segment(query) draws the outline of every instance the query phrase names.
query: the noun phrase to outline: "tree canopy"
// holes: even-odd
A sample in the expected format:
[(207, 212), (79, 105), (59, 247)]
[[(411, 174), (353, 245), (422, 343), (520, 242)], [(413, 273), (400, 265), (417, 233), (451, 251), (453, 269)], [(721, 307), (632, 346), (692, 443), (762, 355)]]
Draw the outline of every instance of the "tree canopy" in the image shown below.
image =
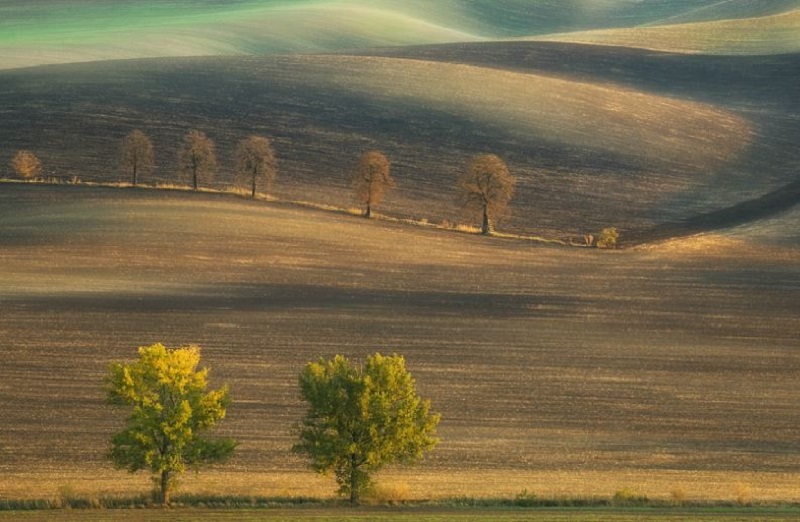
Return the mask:
[(154, 147), (148, 136), (140, 130), (136, 129), (131, 132), (123, 139), (122, 145), (121, 163), (123, 170), (131, 172), (133, 187), (137, 186), (140, 173), (148, 173), (152, 171), (155, 165)]
[(356, 198), (359, 203), (365, 206), (364, 217), (371, 218), (372, 208), (380, 203), (386, 191), (394, 186), (394, 181), (390, 173), (390, 162), (382, 152), (374, 150), (363, 153), (351, 175), (351, 183), (355, 191)]
[(370, 475), (391, 462), (414, 463), (439, 442), (434, 433), (441, 416), (430, 412), (430, 401), (421, 399), (417, 394), (415, 381), (405, 367), (405, 359), (401, 356), (386, 357), (378, 353), (367, 357), (364, 365), (353, 365), (346, 357), (339, 355), (330, 360), (323, 359), (306, 365), (299, 378), (301, 395), (309, 406), (299, 429), (299, 440), (293, 450), (310, 458), (310, 467), (320, 473), (334, 472), (340, 493), (349, 495), (351, 502), (356, 503), (361, 495), (371, 484)]
[(493, 154), (485, 154), (474, 156), (469, 163), (466, 171), (459, 179), (457, 184), (459, 195), (463, 208), (469, 212), (480, 213), (482, 217), (482, 226), (481, 230), (483, 234), (491, 234), (494, 228), (494, 223), (498, 215), (505, 211), (515, 191), (516, 180), (510, 173), (505, 163), (497, 156)]
[(197, 346), (169, 349), (161, 344), (138, 348), (139, 359), (130, 363), (115, 363), (110, 366), (107, 382), (108, 401), (113, 405), (133, 407), (126, 428), (111, 438), (109, 457), (117, 468), (132, 471), (148, 470), (153, 473), (164, 504), (169, 504), (169, 497), (178, 475), (185, 471), (186, 467), (222, 461), (231, 455), (236, 444), (232, 439), (211, 440), (201, 437), (202, 432), (210, 429), (225, 416), (230, 400), (227, 386), (206, 393), (208, 369), (197, 369), (200, 359), (200, 352)]
[(198, 189), (200, 181), (209, 181), (213, 176), (217, 165), (215, 145), (213, 141), (200, 131), (192, 130), (185, 136), (183, 145), (179, 152), (179, 162), (180, 170), (183, 175), (188, 175), (191, 179), (194, 190)]
[(262, 180), (264, 187), (264, 191), (268, 192), (271, 185), (277, 175), (276, 158), (269, 138), (254, 135), (239, 142), (235, 155), (236, 164), (234, 169), (238, 178), (249, 180), (251, 187), (251, 197), (255, 199), (257, 188), (257, 181)]
[(24, 179), (35, 178), (41, 173), (41, 163), (35, 154), (28, 150), (23, 149), (16, 152), (11, 161), (11, 165), (17, 175)]

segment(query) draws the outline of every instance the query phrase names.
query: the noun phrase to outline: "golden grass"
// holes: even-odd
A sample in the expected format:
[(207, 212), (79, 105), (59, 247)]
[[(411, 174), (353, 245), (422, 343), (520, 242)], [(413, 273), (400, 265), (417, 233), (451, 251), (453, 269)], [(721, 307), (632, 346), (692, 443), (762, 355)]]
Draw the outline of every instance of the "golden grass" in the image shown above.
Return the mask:
[(655, 253), (679, 259), (689, 260), (693, 258), (724, 258), (748, 263), (761, 262), (787, 262), (800, 261), (800, 251), (792, 244), (783, 245), (767, 240), (762, 242), (758, 240), (758, 234), (749, 234), (745, 232), (711, 232), (684, 238), (672, 239), (636, 247), (635, 250)]
[(788, 12), (769, 16), (741, 19), (641, 27), (597, 30), (555, 34), (526, 38), (524, 40), (569, 42), (642, 48), (654, 50), (695, 54), (750, 54), (754, 55), (792, 53), (800, 51), (800, 9)]
[[(746, 505), (762, 502), (800, 501), (800, 473), (704, 472), (641, 470), (609, 471), (551, 471), (527, 472), (514, 469), (453, 470), (448, 472), (429, 472), (422, 466), (415, 470), (387, 469), (375, 475), (375, 489), (367, 499), (375, 503), (387, 503), (411, 500), (443, 499), (456, 497), (513, 498), (526, 490), (539, 498), (566, 499), (612, 498), (619, 492), (633, 492), (637, 495), (678, 505), (689, 502), (726, 501)], [(51, 499), (68, 496), (78, 498), (131, 497), (149, 493), (154, 485), (146, 473), (130, 474), (123, 471), (77, 467), (43, 475), (32, 473), (10, 473), (0, 479), (1, 498), (23, 500), (42, 498)], [(178, 493), (194, 495), (221, 496), (307, 497), (324, 499), (337, 498), (337, 486), (332, 476), (324, 476), (304, 471), (225, 472), (218, 465), (216, 470), (204, 470), (196, 474), (189, 471), (181, 478)]]

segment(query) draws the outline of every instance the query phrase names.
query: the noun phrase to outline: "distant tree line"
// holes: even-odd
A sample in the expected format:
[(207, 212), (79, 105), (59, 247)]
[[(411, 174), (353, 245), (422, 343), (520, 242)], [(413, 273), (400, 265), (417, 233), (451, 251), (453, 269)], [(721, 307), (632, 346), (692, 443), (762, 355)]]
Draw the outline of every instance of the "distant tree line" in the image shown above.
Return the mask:
[[(477, 155), (471, 160), (465, 173), (458, 179), (457, 186), (459, 203), (465, 212), (481, 217), (481, 230), (483, 234), (492, 234), (497, 217), (505, 211), (514, 193), (516, 181), (503, 161), (496, 154)], [(277, 163), (271, 139), (255, 135), (240, 141), (236, 148), (234, 173), (239, 184), (248, 186), (252, 198), (256, 198), (259, 183), (267, 193), (277, 176)], [(363, 214), (366, 218), (372, 217), (374, 208), (381, 203), (386, 193), (396, 185), (391, 173), (390, 161), (382, 151), (370, 150), (362, 154), (350, 174), (350, 182), (356, 201), (364, 207)], [(200, 131), (192, 130), (185, 136), (178, 155), (180, 173), (184, 181), (188, 180), (194, 191), (213, 178), (217, 165), (215, 143)], [(134, 187), (138, 184), (140, 175), (151, 173), (155, 165), (153, 143), (141, 130), (134, 130), (122, 140), (121, 166), (128, 174)]]
[[(259, 181), (263, 186), (263, 191), (267, 193), (277, 174), (277, 165), (271, 139), (260, 136), (251, 136), (239, 142), (236, 149), (234, 170), (237, 180), (250, 188), (251, 197), (255, 199)], [(194, 190), (199, 190), (201, 183), (208, 183), (214, 176), (218, 165), (215, 143), (201, 131), (191, 130), (184, 138), (178, 153), (178, 173), (184, 181), (188, 181)], [(151, 173), (155, 166), (154, 146), (146, 134), (137, 129), (128, 134), (122, 141), (121, 150), (121, 167), (130, 177), (133, 188), (138, 186), (140, 175)]]
[[(355, 505), (372, 484), (371, 475), (392, 462), (414, 463), (439, 442), (434, 433), (441, 416), (430, 411), (430, 401), (421, 399), (402, 356), (385, 357), (377, 353), (366, 358), (365, 365), (355, 365), (342, 355), (307, 364), (299, 376), (300, 395), (307, 405), (304, 417), (295, 430), (299, 439), (292, 451), (307, 458), (312, 469), (323, 474), (333, 471), (341, 492)], [(204, 434), (224, 418), (231, 401), (228, 386), (207, 392), (208, 368), (199, 369), (200, 351), (195, 345), (171, 350), (160, 343), (138, 349), (139, 358), (132, 362), (111, 364), (106, 380), (106, 391), (109, 404), (131, 409), (126, 427), (111, 438), (108, 456), (116, 467), (130, 472), (149, 471), (153, 476), (160, 502), (168, 506), (179, 476), (189, 467), (197, 469), (200, 465), (223, 462), (232, 456), (238, 442), (230, 438), (209, 439)]]
[[(458, 203), (465, 216), (479, 221), (481, 234), (493, 235), (497, 220), (507, 212), (516, 189), (516, 180), (503, 160), (494, 154), (479, 154), (472, 158), (455, 185)], [(268, 194), (278, 174), (277, 161), (271, 138), (253, 135), (237, 143), (234, 158), (234, 175), (238, 185), (246, 188), (254, 200), (259, 191)], [(363, 216), (369, 218), (373, 216), (374, 209), (381, 204), (385, 196), (396, 184), (391, 174), (391, 164), (385, 154), (378, 150), (369, 150), (361, 155), (348, 175), (355, 199), (363, 208)], [(191, 130), (184, 136), (178, 154), (178, 171), (181, 180), (196, 190), (213, 179), (218, 166), (215, 143), (201, 131)], [(137, 128), (122, 139), (120, 165), (133, 187), (138, 187), (142, 176), (150, 175), (155, 167), (155, 148), (149, 137)], [(38, 159), (30, 150), (19, 150), (10, 164), (20, 178), (29, 179), (38, 177), (42, 168)], [(619, 234), (615, 228), (605, 228), (597, 239), (590, 233), (585, 236), (585, 245), (601, 248), (617, 248)]]

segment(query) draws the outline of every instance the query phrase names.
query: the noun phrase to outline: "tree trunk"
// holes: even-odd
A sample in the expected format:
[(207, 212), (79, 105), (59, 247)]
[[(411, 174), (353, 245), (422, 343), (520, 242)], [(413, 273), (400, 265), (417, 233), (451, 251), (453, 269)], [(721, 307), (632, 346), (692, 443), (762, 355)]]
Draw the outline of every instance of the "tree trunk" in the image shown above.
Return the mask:
[(252, 195), (251, 193), (252, 199), (255, 199), (256, 195), (256, 173), (254, 170), (252, 178)]
[(356, 455), (352, 453), (351, 458), (351, 468), (350, 485), (351, 489), (350, 496), (350, 500), (351, 504), (358, 504), (358, 469), (356, 463)]
[(193, 168), (193, 187), (195, 191), (199, 188), (198, 187), (197, 167)]
[(134, 162), (133, 169), (133, 187), (136, 187), (138, 179), (137, 178), (137, 166)]
[(364, 215), (365, 218), (371, 218), (371, 205), (368, 203), (367, 202), (366, 209)]
[(482, 234), (487, 235), (492, 232), (492, 228), (488, 212), (487, 206), (484, 206), (483, 211), (483, 215)]
[(161, 473), (160, 485), (161, 495), (162, 502), (164, 506), (169, 506), (170, 498), (169, 471), (163, 470)]

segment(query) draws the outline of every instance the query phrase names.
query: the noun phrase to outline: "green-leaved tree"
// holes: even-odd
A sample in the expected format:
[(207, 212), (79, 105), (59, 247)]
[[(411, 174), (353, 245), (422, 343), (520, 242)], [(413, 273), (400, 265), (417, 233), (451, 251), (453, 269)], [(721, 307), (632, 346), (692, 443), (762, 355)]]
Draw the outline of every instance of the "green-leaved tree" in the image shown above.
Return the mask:
[(310, 459), (311, 468), (320, 473), (334, 472), (340, 493), (348, 495), (352, 503), (357, 503), (361, 494), (370, 486), (370, 475), (391, 462), (413, 463), (439, 442), (434, 433), (441, 416), (430, 412), (430, 401), (419, 398), (412, 375), (406, 370), (404, 358), (400, 356), (385, 357), (377, 353), (367, 357), (364, 365), (353, 365), (346, 357), (339, 355), (332, 359), (307, 364), (300, 376), (301, 397), (308, 403), (308, 409), (299, 429), (299, 442), (292, 448), (295, 452), (305, 455)]
[(118, 469), (127, 469), (131, 472), (148, 470), (154, 474), (154, 480), (159, 488), (162, 502), (167, 506), (177, 478), (187, 467), (222, 461), (231, 455), (236, 445), (232, 439), (210, 440), (202, 437), (201, 433), (211, 428), (224, 417), (229, 403), (229, 392), (227, 386), (206, 393), (208, 369), (197, 369), (200, 358), (199, 348), (195, 346), (176, 349), (169, 349), (160, 344), (139, 348), (139, 359), (130, 363), (115, 363), (111, 365), (107, 382), (108, 399), (111, 404), (131, 407), (132, 411), (125, 429), (113, 436), (111, 440), (109, 456)]

